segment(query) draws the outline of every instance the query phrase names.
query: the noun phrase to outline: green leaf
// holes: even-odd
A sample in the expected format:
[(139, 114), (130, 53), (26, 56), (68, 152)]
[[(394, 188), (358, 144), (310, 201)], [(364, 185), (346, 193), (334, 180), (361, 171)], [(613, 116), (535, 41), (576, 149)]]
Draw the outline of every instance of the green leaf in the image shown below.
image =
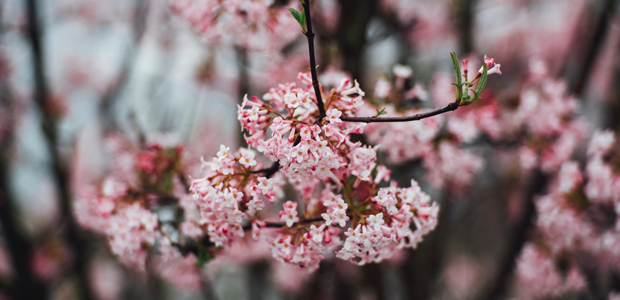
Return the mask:
[(456, 94), (456, 100), (460, 102), (462, 98), (463, 94), (462, 87), (463, 83), (462, 82), (462, 75), (459, 62), (455, 52), (450, 53), (456, 78), (456, 83), (452, 83), (456, 86), (457, 89)]
[(488, 73), (488, 68), (486, 63), (484, 63), (483, 66), (483, 70), (481, 74), (481, 77), (475, 90), (474, 89), (470, 89), (474, 94), (474, 95), (471, 99), (467, 99), (465, 100), (463, 105), (469, 105), (473, 103), (474, 103), (480, 99), (480, 96), (486, 84), (487, 80)]
[(301, 20), (300, 24), (302, 28), (302, 31), (305, 35), (306, 31), (306, 22), (305, 17), (306, 19), (305, 12), (305, 11), (302, 7), (301, 16)]
[(301, 16), (300, 12), (299, 12), (293, 8), (288, 8), (288, 9), (295, 19), (299, 22), (301, 22)]
[(196, 266), (202, 266), (206, 263), (214, 258), (213, 254), (209, 253), (206, 248), (202, 243), (201, 241), (197, 241), (198, 255), (196, 262), (195, 261)]
[(486, 84), (487, 80), (488, 72), (488, 68), (486, 63), (483, 64), (483, 69), (482, 73), (481, 78), (477, 86), (475, 93), (476, 98), (480, 98), (479, 97)]
[(301, 10), (303, 11), (299, 12), (296, 10), (292, 8), (288, 8), (288, 9), (292, 15), (297, 21), (300, 25), (303, 33), (306, 33), (305, 24), (305, 13), (303, 9)]
[(167, 192), (173, 191), (172, 190), (173, 182), (172, 177), (173, 176), (169, 174), (165, 176), (164, 186), (164, 190)]
[(379, 110), (377, 108), (375, 117), (377, 117), (384, 114), (386, 114), (388, 113), (384, 110), (387, 108), (381, 108), (383, 109)]
[(349, 175), (349, 177), (347, 179), (347, 185), (349, 189), (349, 190), (353, 191), (353, 186), (357, 179), (357, 177), (353, 175)]

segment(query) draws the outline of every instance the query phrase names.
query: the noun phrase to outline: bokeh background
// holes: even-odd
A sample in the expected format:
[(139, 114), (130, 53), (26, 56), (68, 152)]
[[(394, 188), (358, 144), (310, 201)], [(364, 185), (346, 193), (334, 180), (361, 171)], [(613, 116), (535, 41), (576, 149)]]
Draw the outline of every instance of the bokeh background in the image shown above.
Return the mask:
[[(18, 287), (29, 286), (54, 299), (169, 299), (611, 299), (620, 289), (620, 264), (613, 258), (582, 249), (544, 256), (539, 264), (550, 262), (549, 268), (519, 281), (516, 277), (521, 250), (545, 243), (545, 231), (537, 227), (535, 204), (539, 196), (551, 193), (561, 161), (572, 159), (585, 166), (587, 145), (596, 129), (620, 130), (620, 27), (617, 0), (312, 0), (319, 72), (326, 83), (341, 70), (357, 80), (370, 99), (382, 99), (381, 85), (386, 83), (396, 91), (401, 69), (414, 71), (399, 87), (412, 97), (396, 109), (439, 107), (453, 77), (450, 51), (477, 64), (487, 55), (502, 65), (502, 76), (491, 75), (482, 106), (496, 105), (493, 125), (477, 125), (481, 132), (456, 144), (455, 166), (464, 161), (480, 161), (462, 185), (429, 180), (429, 163), (418, 157), (381, 155), (379, 159), (388, 163), (394, 179), (406, 185), (414, 177), (442, 208), (439, 227), (415, 250), (406, 250), (381, 264), (358, 267), (331, 257), (313, 274), (277, 263), (265, 247), (246, 245), (234, 248), (200, 268), (200, 287), (184, 284), (184, 268), (139, 271), (119, 263), (109, 249), (105, 238), (81, 227), (74, 217), (73, 203), (86, 185), (99, 183), (113, 170), (109, 137), (124, 139), (138, 151), (144, 142), (183, 146), (189, 174), (198, 174), (200, 156), (212, 157), (223, 143), (233, 148), (245, 146), (237, 119), (237, 106), (245, 94), (260, 96), (279, 83), (297, 81), (297, 73), (309, 70), (307, 41), (285, 8), (300, 6), (296, 1), (252, 1), (266, 14), (278, 11), (282, 20), (266, 21), (249, 13), (227, 12), (214, 21), (209, 0), (4, 0), (0, 2), (0, 143), (1, 167), (0, 298), (10, 299)], [(556, 166), (530, 172), (519, 162), (524, 146), (537, 137), (524, 128), (551, 115), (560, 115), (561, 129), (580, 131)], [(510, 113), (533, 97), (542, 102), (552, 97), (558, 106), (571, 106), (568, 112), (557, 113), (561, 108), (537, 109), (517, 121)], [(612, 205), (605, 205), (592, 214), (605, 220), (597, 223), (593, 235), (613, 229), (617, 213)], [(462, 114), (463, 129), (483, 116)], [(393, 133), (390, 143), (406, 143), (407, 134)], [(271, 23), (274, 32), (255, 32), (250, 28)], [(570, 283), (572, 266), (578, 269), (581, 280)], [(533, 287), (533, 283), (553, 277), (560, 281)], [(436, 176), (459, 173), (458, 166)], [(620, 183), (611, 189), (620, 195)], [(610, 251), (620, 252), (619, 242)]]

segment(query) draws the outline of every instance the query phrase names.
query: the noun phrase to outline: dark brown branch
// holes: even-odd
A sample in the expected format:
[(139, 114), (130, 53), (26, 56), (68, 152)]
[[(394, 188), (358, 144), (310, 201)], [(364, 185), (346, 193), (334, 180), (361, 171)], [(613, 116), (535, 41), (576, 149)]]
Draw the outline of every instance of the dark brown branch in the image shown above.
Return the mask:
[(306, 25), (307, 30), (305, 34), (307, 38), (309, 46), (310, 66), (312, 78), (312, 82), (316, 96), (318, 109), (319, 109), (319, 116), (316, 123), (320, 123), (326, 115), (326, 112), (319, 85), (318, 77), (316, 69), (316, 64), (314, 44), (314, 34), (312, 28), (311, 16), (310, 9), (310, 0), (306, 0), (303, 4), (304, 10), (305, 11)]
[[(595, 23), (587, 32), (592, 34), (588, 38), (589, 42), (585, 43), (586, 47), (581, 57), (576, 58), (579, 63), (577, 71), (573, 78), (569, 78), (569, 86), (572, 93), (578, 95), (582, 93), (586, 86), (595, 66), (596, 60), (603, 47), (608, 32), (618, 5), (619, 0), (604, 0), (604, 6), (596, 12), (598, 18)], [(583, 36), (579, 36), (580, 31), (577, 30), (573, 43), (576, 46), (584, 43)], [(581, 24), (580, 29), (588, 25)], [(567, 66), (568, 62), (563, 65)]]
[[(248, 57), (248, 52), (246, 48), (239, 46), (235, 46), (235, 54), (236, 52), (238, 62), (237, 63), (239, 76), (238, 83), (238, 104), (241, 106), (245, 95), (250, 94), (250, 77), (248, 73), (248, 68), (249, 64)], [(238, 137), (238, 147), (247, 147), (247, 143), (245, 137), (244, 130), (240, 130)]]
[(368, 64), (364, 57), (364, 53), (368, 46), (367, 32), (372, 19), (376, 19), (376, 14), (381, 10), (377, 0), (338, 0), (339, 7), (341, 8), (338, 18), (338, 24), (335, 30), (335, 38), (330, 42), (337, 44), (339, 55), (339, 62), (342, 63), (342, 69), (358, 81), (361, 86), (365, 85), (364, 78), (365, 70)]
[(523, 214), (518, 224), (514, 227), (513, 232), (509, 240), (507, 251), (499, 264), (498, 273), (490, 284), (490, 288), (486, 297), (482, 298), (491, 300), (500, 299), (504, 296), (511, 280), (516, 264), (516, 260), (527, 241), (527, 237), (532, 227), (536, 213), (534, 201), (534, 197), (542, 192), (548, 181), (548, 177), (539, 170), (533, 170), (528, 181), (524, 197), (525, 205)]
[[(274, 222), (265, 222), (265, 227), (270, 228), (278, 228), (286, 226), (286, 223)], [(299, 222), (297, 223), (304, 224), (309, 224), (315, 222), (321, 221), (325, 220), (321, 217), (318, 217), (310, 219), (302, 220)]]
[(83, 238), (72, 213), (70, 185), (68, 168), (62, 163), (59, 152), (56, 123), (53, 115), (49, 108), (49, 101), (48, 85), (45, 76), (43, 48), (39, 20), (37, 0), (27, 0), (28, 36), (32, 48), (34, 81), (34, 101), (41, 112), (41, 125), (46, 145), (52, 165), (52, 174), (61, 208), (62, 219), (67, 223), (64, 232), (65, 238), (72, 252), (74, 259), (73, 265), (76, 276), (80, 299), (93, 299), (88, 279), (87, 264), (86, 242)]
[(459, 47), (462, 54), (466, 54), (471, 53), (474, 49), (473, 40), (474, 42), (473, 33), (473, 26), (475, 17), (474, 13), (474, 9), (476, 4), (476, 0), (460, 0), (456, 5), (456, 15), (455, 17), (457, 26)]
[(269, 168), (258, 169), (260, 170), (254, 170), (250, 172), (254, 174), (265, 173), (265, 177), (269, 178), (273, 176), (281, 167), (279, 163), (280, 162), (275, 161)]
[[(191, 240), (184, 244), (173, 243), (173, 246), (177, 248), (180, 252), (184, 256), (190, 253), (195, 253), (193, 254), (198, 255), (198, 249), (196, 240)], [(265, 228), (279, 228), (286, 227), (286, 223), (280, 222), (265, 222)], [(205, 235), (200, 241), (206, 248), (210, 248), (215, 246), (209, 239), (208, 235)], [(299, 224), (308, 224), (324, 220), (322, 217), (311, 218), (313, 219), (300, 220)], [(251, 222), (242, 227), (244, 231), (251, 230)]]
[(423, 113), (416, 114), (411, 116), (399, 117), (378, 117), (374, 116), (364, 117), (343, 117), (339, 118), (343, 121), (352, 122), (372, 123), (379, 122), (402, 122), (415, 121), (435, 116), (444, 113), (458, 109), (459, 105), (455, 102), (453, 102), (442, 108), (427, 112)]
[[(2, 149), (0, 149), (0, 223), (3, 236), (6, 242), (6, 246), (11, 258), (9, 261), (14, 272), (14, 278), (9, 289), (9, 293), (13, 299), (48, 299), (48, 288), (36, 277), (31, 266), (31, 261), (34, 249), (33, 244), (19, 227), (15, 199), (10, 190), (8, 177), (9, 169), (6, 149)], [(7, 144), (2, 144), (4, 148)]]

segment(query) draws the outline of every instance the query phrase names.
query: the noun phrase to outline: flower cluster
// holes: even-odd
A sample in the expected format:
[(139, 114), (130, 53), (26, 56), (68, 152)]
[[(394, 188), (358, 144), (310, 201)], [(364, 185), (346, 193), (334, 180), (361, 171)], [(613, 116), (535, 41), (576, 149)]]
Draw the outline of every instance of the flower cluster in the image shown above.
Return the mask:
[[(185, 196), (180, 179), (184, 179), (182, 172), (183, 166), (180, 159), (184, 150), (180, 147), (164, 147), (158, 144), (150, 144), (145, 151), (137, 151), (126, 142), (113, 136), (111, 143), (115, 167), (114, 174), (105, 179), (101, 185), (85, 187), (74, 203), (75, 216), (81, 226), (106, 236), (112, 252), (121, 262), (138, 270), (146, 271), (148, 255), (156, 248), (159, 255), (154, 259), (152, 267), (161, 277), (182, 288), (198, 289), (199, 285), (199, 277), (194, 263), (197, 258), (193, 255), (184, 257), (174, 245), (179, 242), (179, 229), (172, 225), (181, 222), (167, 212), (167, 208)], [(181, 226), (181, 232), (189, 232), (199, 236), (203, 234), (188, 229), (193, 219), (188, 216)], [(183, 266), (183, 273), (177, 268)], [(181, 278), (180, 273), (184, 274)]]
[(142, 201), (130, 199), (128, 195), (128, 187), (124, 184), (109, 178), (103, 184), (100, 191), (96, 191), (87, 198), (83, 198), (75, 203), (76, 216), (79, 223), (83, 226), (91, 230), (97, 231), (107, 236), (112, 252), (119, 257), (121, 261), (138, 269), (144, 270), (148, 247), (153, 245), (157, 237), (158, 220), (156, 215), (146, 208)]
[(578, 107), (577, 99), (567, 94), (567, 88), (564, 82), (553, 79), (548, 73), (543, 63), (539, 61), (531, 61), (529, 77), (520, 93), (517, 106), (513, 106), (513, 110), (503, 115), (502, 119), (504, 123), (506, 134), (521, 136), (527, 136), (526, 143), (520, 150), (521, 164), (524, 169), (530, 169), (538, 165), (544, 172), (556, 172), (564, 161), (569, 161), (575, 149), (585, 136), (586, 124), (574, 117)]
[(577, 292), (583, 289), (586, 284), (585, 279), (578, 269), (573, 265), (563, 277), (557, 269), (553, 260), (544, 250), (540, 249), (533, 245), (526, 245), (521, 254), (516, 272), (518, 285), (522, 288), (518, 289), (519, 299), (536, 299), (550, 297), (559, 297), (567, 293)]
[(277, 183), (275, 178), (266, 178), (252, 173), (252, 169), (258, 165), (254, 158), (255, 154), (253, 150), (242, 149), (232, 156), (229, 152), (229, 148), (222, 145), (217, 155), (212, 162), (203, 162), (204, 167), (209, 167), (209, 173), (204, 178), (192, 180), (191, 189), (195, 203), (199, 211), (200, 216), (198, 222), (186, 225), (186, 230), (196, 231), (194, 236), (198, 235), (199, 230), (205, 230), (209, 236), (209, 240), (217, 246), (229, 245), (233, 239), (246, 235), (242, 226), (247, 215), (252, 215), (264, 208), (267, 202), (272, 202), (276, 200), (276, 195), (283, 183), (280, 179)]
[[(567, 292), (574, 292), (584, 288), (584, 281), (577, 268), (584, 263), (577, 258), (583, 254), (602, 259), (602, 261), (595, 260), (587, 263), (603, 264), (613, 270), (620, 270), (620, 213), (620, 199), (617, 193), (619, 187), (620, 175), (614, 167), (620, 163), (614, 133), (610, 131), (595, 132), (588, 148), (588, 160), (584, 172), (574, 160), (563, 163), (558, 171), (551, 189), (549, 193), (537, 199), (536, 204), (538, 215), (536, 224), (543, 239), (535, 246), (528, 246), (522, 252), (517, 275), (523, 283), (523, 290), (536, 297), (557, 296)], [(554, 264), (570, 265), (570, 269), (564, 280), (556, 271)], [(544, 282), (532, 283), (541, 278), (547, 278)], [(549, 273), (543, 276), (539, 272)], [(615, 213), (611, 214), (615, 207)]]
[(240, 1), (222, 0), (170, 0), (169, 2), (173, 11), (186, 20), (209, 41), (220, 41), (226, 38), (232, 39), (226, 42), (233, 43), (246, 48), (259, 50), (264, 49), (279, 49), (300, 35), (299, 27), (284, 6), (276, 6), (273, 0), (246, 0)]
[[(355, 228), (349, 228), (345, 234), (347, 237), (341, 250), (337, 252), (337, 257), (362, 265), (367, 263), (378, 262), (392, 257), (396, 251), (405, 247), (415, 248), (423, 236), (435, 228), (439, 209), (437, 203), (430, 203), (430, 197), (421, 191), (416, 182), (412, 180), (412, 186), (408, 188), (399, 188), (394, 184), (388, 188), (381, 188), (376, 196), (370, 199), (372, 203), (367, 204), (372, 209), (355, 216), (361, 220)], [(374, 210), (381, 212), (373, 214)], [(415, 225), (415, 231), (410, 228)]]
[[(238, 109), (238, 118), (246, 134), (246, 143), (275, 163), (269, 169), (256, 162), (256, 153), (249, 149), (242, 149), (232, 156), (224, 145), (213, 161), (203, 163), (206, 170), (205, 177), (192, 180), (191, 190), (200, 213), (199, 226), (206, 229), (210, 241), (218, 245), (227, 246), (244, 235), (244, 228), (251, 227), (254, 240), (260, 240), (266, 227), (277, 227), (276, 234), (266, 238), (270, 241), (273, 255), (277, 260), (315, 270), (321, 260), (343, 244), (339, 236), (350, 223), (344, 245), (337, 253), (338, 257), (358, 264), (377, 262), (390, 257), (399, 249), (416, 246), (423, 236), (435, 228), (439, 206), (422, 192), (414, 180), (411, 188), (398, 188), (394, 183), (388, 188), (379, 188), (379, 184), (389, 181), (389, 171), (375, 162), (378, 146), (370, 147), (351, 140), (351, 134), (363, 132), (364, 124), (342, 122), (341, 117), (354, 115), (356, 109), (362, 106), (365, 94), (356, 82), (344, 77), (328, 93), (319, 88), (321, 95), (316, 94), (310, 73), (299, 73), (300, 87), (295, 83), (286, 83), (270, 89), (262, 98), (246, 96)], [(282, 198), (281, 187), (287, 179), (301, 195), (297, 201), (286, 201), (278, 217), (283, 223), (267, 222), (268, 214), (261, 212), (266, 204)], [(321, 115), (319, 101), (323, 102), (325, 114)], [(270, 176), (277, 171), (275, 178)]]
[[(430, 183), (437, 187), (448, 187), (458, 194), (471, 184), (475, 174), (483, 166), (483, 159), (467, 151), (459, 148), (461, 144), (470, 143), (484, 134), (494, 137), (499, 137), (498, 108), (494, 101), (481, 101), (481, 105), (470, 106), (460, 109), (448, 118), (430, 118), (415, 122), (376, 123), (367, 125), (364, 132), (370, 142), (385, 145), (382, 149), (390, 163), (401, 163), (408, 160), (422, 159), (427, 172), (427, 177)], [(417, 107), (426, 104), (428, 94), (420, 83), (415, 82), (413, 87), (407, 89), (407, 83), (412, 81), (413, 71), (408, 67), (397, 65), (393, 70), (395, 78), (393, 83), (382, 78), (377, 83), (374, 94), (377, 103), (386, 103), (388, 106), (382, 110), (389, 116), (399, 116), (425, 112), (429, 109), (419, 108), (405, 111), (404, 109), (412, 106)], [(454, 91), (449, 74), (439, 73), (434, 80), (430, 94), (437, 109), (455, 102)], [(494, 60), (485, 56), (485, 63), (488, 69), (487, 74), (499, 73), (499, 64), (495, 64)], [(377, 110), (375, 105), (365, 104), (357, 113), (363, 115), (371, 114)], [(466, 58), (463, 62), (463, 77), (466, 82), (468, 61)], [(482, 67), (471, 82), (481, 77)]]

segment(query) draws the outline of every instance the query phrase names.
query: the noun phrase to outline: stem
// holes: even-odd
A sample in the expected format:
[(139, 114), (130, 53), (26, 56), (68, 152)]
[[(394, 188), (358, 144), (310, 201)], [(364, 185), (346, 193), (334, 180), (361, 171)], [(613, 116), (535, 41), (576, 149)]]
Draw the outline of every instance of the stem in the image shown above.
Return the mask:
[(399, 117), (384, 117), (382, 118), (374, 116), (364, 117), (342, 117), (340, 118), (342, 121), (353, 122), (374, 123), (379, 122), (402, 122), (415, 121), (431, 117), (445, 113), (451, 111), (458, 109), (459, 105), (457, 102), (453, 102), (442, 108), (427, 112), (423, 113), (416, 114), (411, 116)]
[(311, 16), (310, 9), (310, 0), (305, 0), (303, 4), (305, 14), (307, 30), (305, 34), (308, 40), (309, 47), (310, 65), (311, 72), (312, 78), (312, 83), (316, 95), (318, 110), (319, 108), (319, 115), (316, 123), (318, 124), (326, 117), (326, 112), (321, 93), (316, 69), (316, 64), (314, 44), (314, 34), (312, 28)]

